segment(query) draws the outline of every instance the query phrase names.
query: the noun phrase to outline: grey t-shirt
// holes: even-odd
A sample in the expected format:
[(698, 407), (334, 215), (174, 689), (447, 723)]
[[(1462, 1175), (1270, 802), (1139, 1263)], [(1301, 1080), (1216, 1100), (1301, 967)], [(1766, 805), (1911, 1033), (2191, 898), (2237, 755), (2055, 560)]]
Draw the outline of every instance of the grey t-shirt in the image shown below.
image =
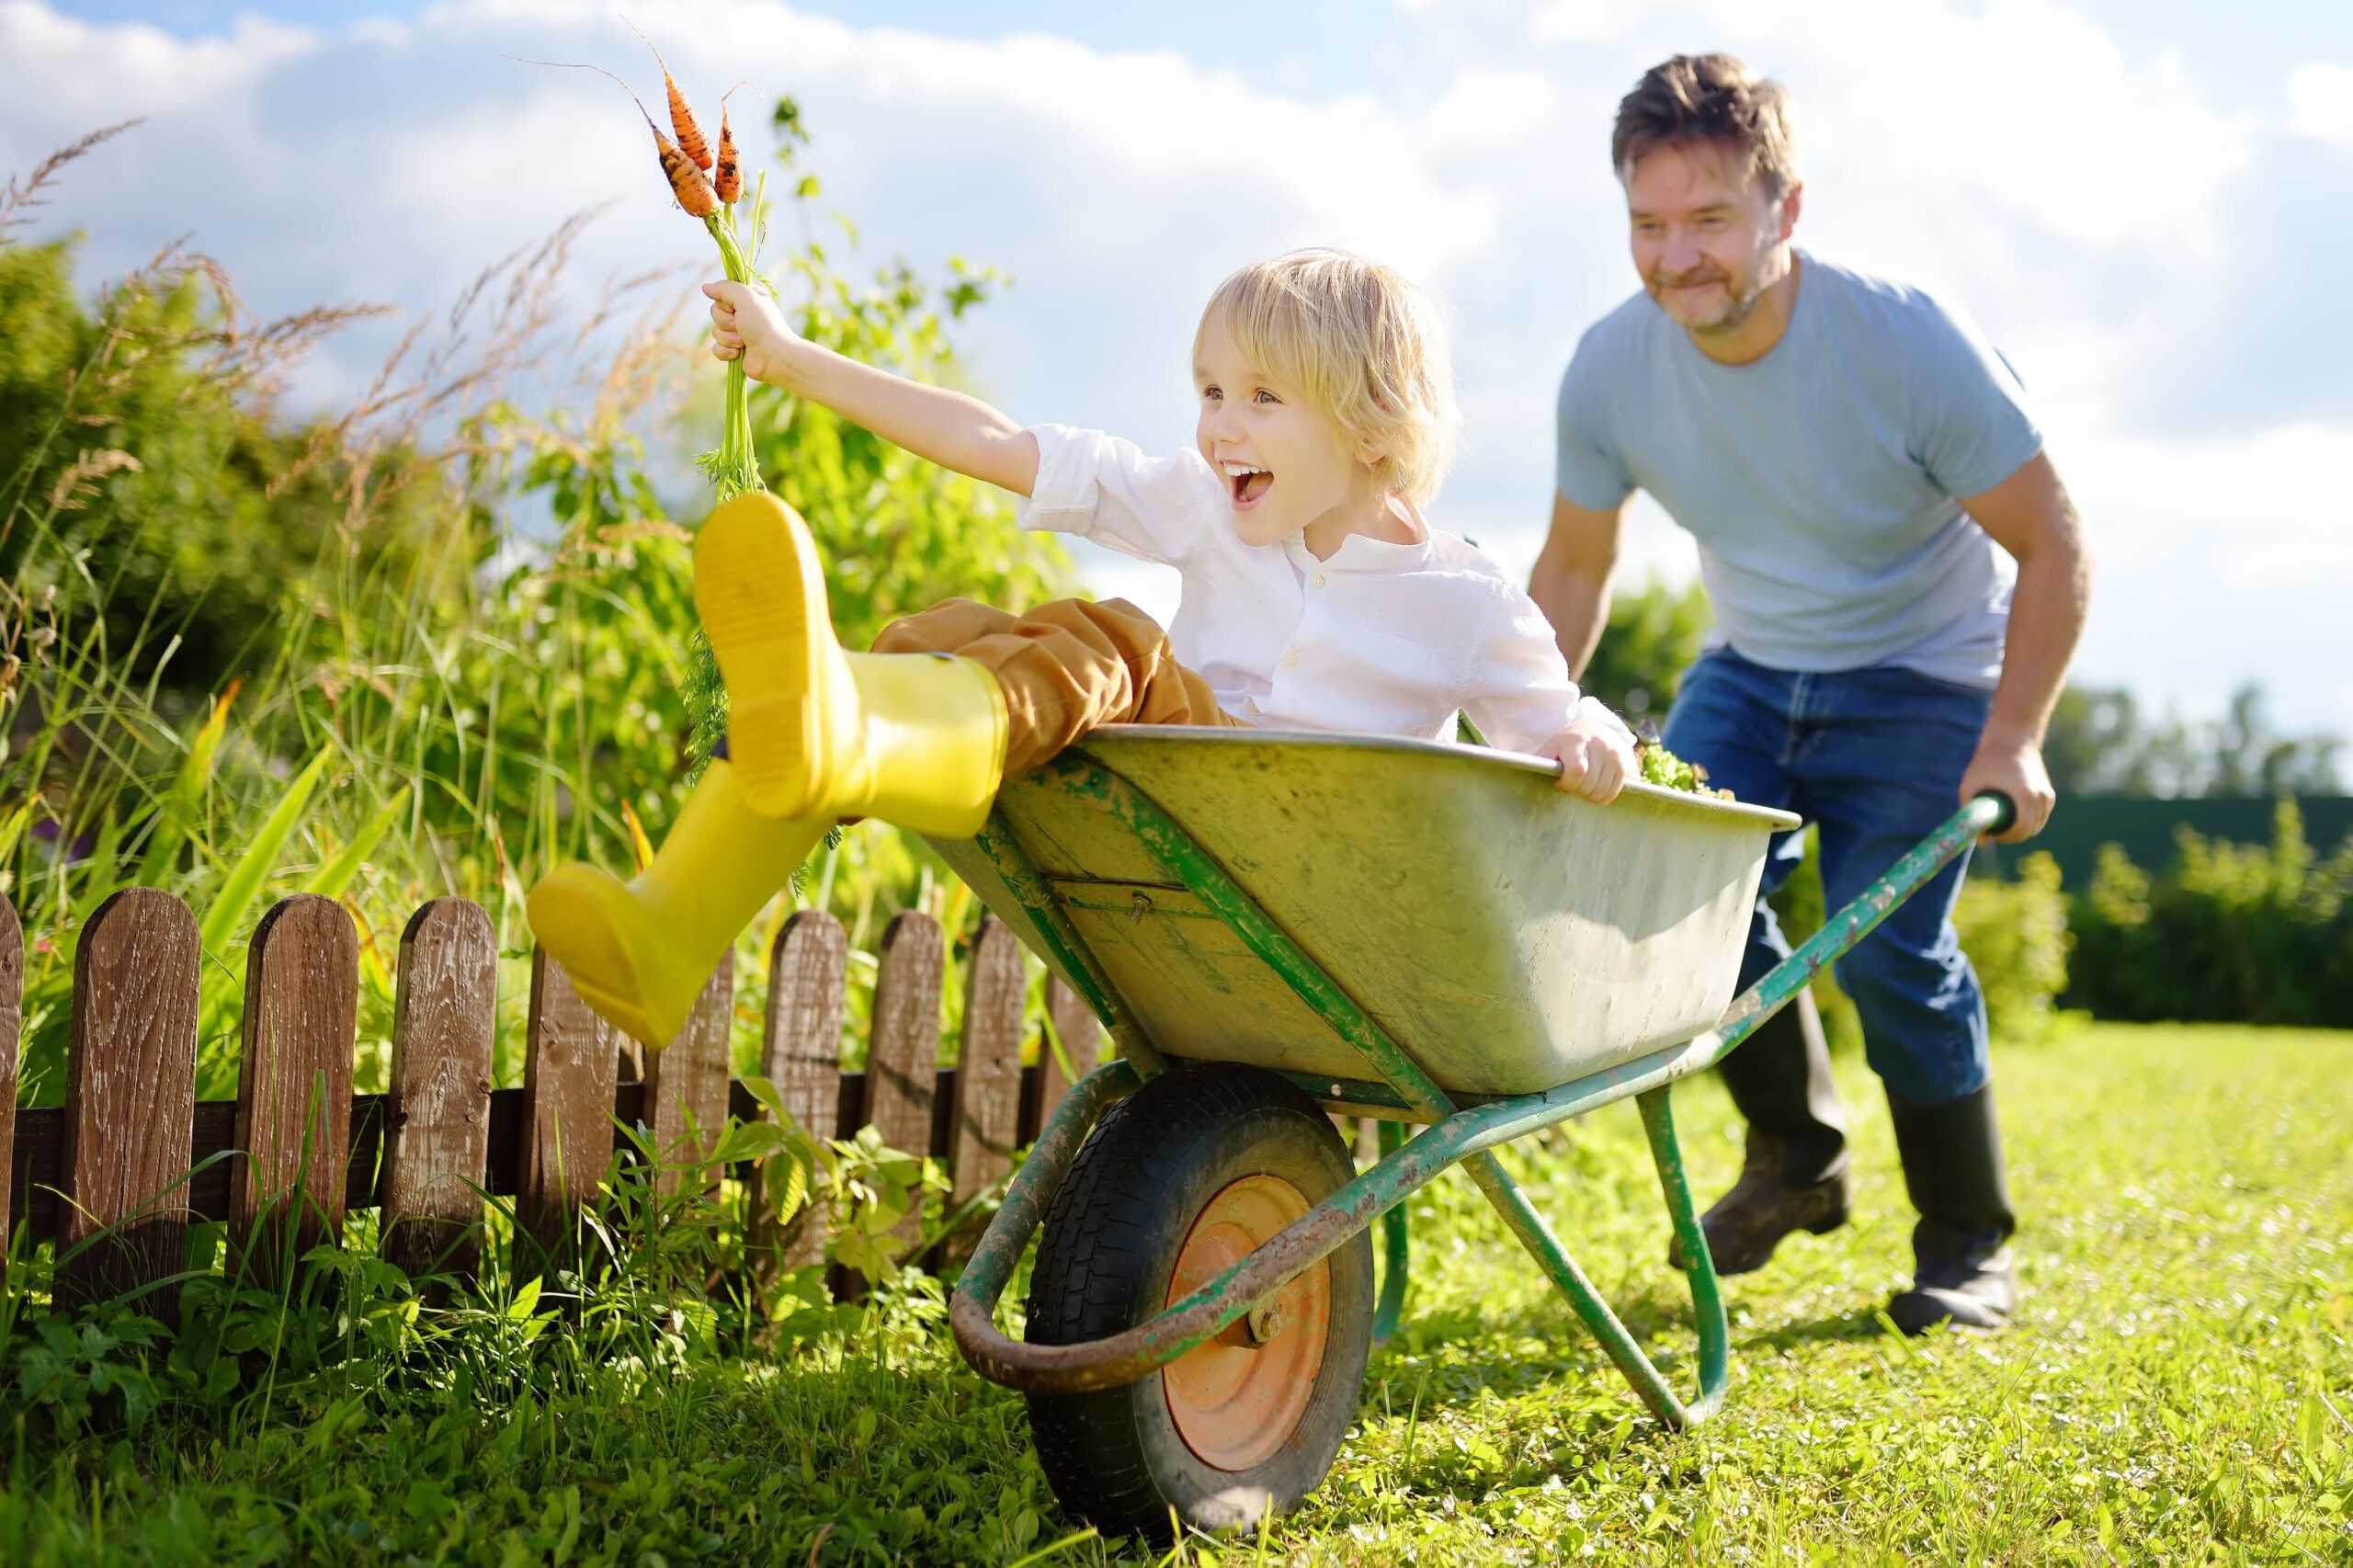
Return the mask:
[(1560, 388), (1557, 490), (1571, 504), (1608, 511), (1640, 487), (1694, 537), (1722, 641), (1756, 664), (1790, 671), (1833, 671), (1893, 664), (1959, 684), (1990, 688), (1998, 679), (2015, 563), (1956, 504), (2009, 479), (2042, 445), (2015, 375), (1965, 316), (1916, 290), (1858, 274), (1799, 252), (1798, 295), (1786, 336), (1760, 360), (1736, 367), (1711, 361), (1646, 294), (1635, 295), (1585, 333)]

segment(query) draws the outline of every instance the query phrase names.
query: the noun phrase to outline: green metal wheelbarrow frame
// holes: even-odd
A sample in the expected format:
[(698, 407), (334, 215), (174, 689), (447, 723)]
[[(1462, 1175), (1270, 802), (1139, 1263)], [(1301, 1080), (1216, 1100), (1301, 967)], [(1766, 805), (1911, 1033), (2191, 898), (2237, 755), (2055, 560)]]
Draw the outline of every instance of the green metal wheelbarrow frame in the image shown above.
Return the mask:
[[(969, 1364), (989, 1380), (1029, 1393), (1074, 1393), (1129, 1384), (1186, 1354), (1245, 1315), (1256, 1303), (1384, 1217), (1385, 1265), (1374, 1325), (1376, 1339), (1393, 1331), (1407, 1276), (1404, 1199), (1460, 1161), (1653, 1413), (1672, 1430), (1695, 1426), (1716, 1411), (1726, 1389), (1730, 1335), (1721, 1290), (1684, 1169), (1668, 1099), (1673, 1081), (1713, 1065), (1981, 835), (2002, 830), (2015, 814), (2008, 800), (1991, 793), (1972, 801), (1729, 1006), (1714, 1028), (1692, 1040), (1540, 1093), (1506, 1096), (1451, 1096), (1303, 951), (1175, 820), (1126, 779), (1075, 748), (1049, 764), (1040, 777), (1088, 801), (1120, 825), (1367, 1062), (1373, 1081), (1284, 1074), (1324, 1103), (1383, 1108), (1429, 1124), (1407, 1140), (1395, 1121), (1381, 1122), (1381, 1158), (1250, 1255), (1147, 1322), (1095, 1342), (1050, 1346), (1016, 1342), (995, 1326), (994, 1309), (1094, 1122), (1105, 1108), (1168, 1066), (1131, 1015), (1047, 882), (999, 813), (982, 830), (977, 846), (1029, 918), (1037, 945), (1076, 986), (1112, 1036), (1120, 1056), (1080, 1080), (1051, 1116), (962, 1273), (950, 1300), (951, 1332)], [(1495, 1146), (1629, 1096), (1636, 1097), (1689, 1283), (1699, 1336), (1698, 1396), (1686, 1402), (1647, 1358), (1491, 1151)]]

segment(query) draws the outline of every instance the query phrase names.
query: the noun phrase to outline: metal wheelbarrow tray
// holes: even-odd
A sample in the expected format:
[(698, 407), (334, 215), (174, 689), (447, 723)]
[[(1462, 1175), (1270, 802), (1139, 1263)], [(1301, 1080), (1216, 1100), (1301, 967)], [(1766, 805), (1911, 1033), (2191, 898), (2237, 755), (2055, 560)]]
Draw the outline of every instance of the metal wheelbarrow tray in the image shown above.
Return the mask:
[[(1120, 1055), (1077, 1085), (1047, 1123), (954, 1290), (949, 1317), (961, 1351), (983, 1376), (1026, 1392), (1048, 1477), (1070, 1511), (1112, 1531), (1250, 1526), (1313, 1488), (1337, 1450), (1371, 1344), (1393, 1328), (1406, 1281), (1403, 1199), (1460, 1161), (1659, 1419), (1671, 1428), (1696, 1424), (1721, 1402), (1728, 1360), (1725, 1315), (1677, 1146), (1666, 1094), (1673, 1080), (1712, 1064), (2010, 808), (1996, 796), (1972, 802), (1746, 994), (1731, 996), (1770, 837), (1799, 824), (1791, 814), (1635, 784), (1607, 808), (1563, 796), (1546, 760), (1453, 744), (1236, 730), (1119, 726), (1098, 731), (1026, 780), (1009, 780), (981, 835), (934, 847), (1103, 1018)], [(1638, 1098), (1691, 1290), (1699, 1336), (1697, 1398), (1680, 1398), (1632, 1339), (1487, 1149), (1630, 1096)], [(993, 1310), (1042, 1221), (1027, 1344), (996, 1329)], [(1381, 1163), (1358, 1174), (1320, 1108), (1383, 1118)], [(1367, 1229), (1385, 1213), (1386, 1267), (1376, 1303)]]

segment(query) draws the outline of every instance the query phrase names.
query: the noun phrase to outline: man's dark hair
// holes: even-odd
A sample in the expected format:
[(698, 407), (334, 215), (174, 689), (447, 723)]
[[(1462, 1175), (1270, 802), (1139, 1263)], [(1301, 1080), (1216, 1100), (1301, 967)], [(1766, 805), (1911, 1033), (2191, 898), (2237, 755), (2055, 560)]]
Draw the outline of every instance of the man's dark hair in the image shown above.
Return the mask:
[(1789, 93), (1779, 82), (1754, 75), (1743, 62), (1730, 54), (1677, 55), (1648, 71), (1620, 105), (1612, 139), (1612, 165), (1623, 182), (1644, 154), (1664, 144), (1714, 142), (1733, 156), (1745, 174), (1763, 180), (1769, 198), (1779, 200), (1796, 182), (1794, 125)]

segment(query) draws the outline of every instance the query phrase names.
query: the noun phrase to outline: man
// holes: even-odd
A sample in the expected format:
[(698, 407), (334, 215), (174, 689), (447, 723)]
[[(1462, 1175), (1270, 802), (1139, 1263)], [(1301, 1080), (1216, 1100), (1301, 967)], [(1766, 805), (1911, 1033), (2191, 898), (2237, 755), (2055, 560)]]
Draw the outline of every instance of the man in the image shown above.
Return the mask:
[[(1647, 490), (1696, 540), (1720, 634), (1683, 678), (1664, 741), (1744, 801), (1797, 811), (1819, 826), (1822, 871), (1833, 908), (1854, 897), (1971, 795), (1996, 789), (2019, 807), (2008, 842), (2040, 831), (2055, 801), (2040, 747), (2088, 604), (2088, 565), (2077, 519), (2008, 369), (1963, 316), (1917, 290), (1836, 267), (1791, 246), (1802, 204), (1786, 92), (1725, 54), (1675, 58), (1650, 71), (1620, 105), (1612, 144), (1643, 290), (1585, 334), (1560, 390), (1557, 497), (1530, 590), (1550, 616), (1573, 670), (1582, 671), (1604, 626), (1622, 512), (1635, 489)], [(1895, 912), (1836, 970), (1861, 1016), (1869, 1062), (1883, 1081), (1915, 1208), (1915, 1283), (1889, 1307), (1906, 1334), (1943, 1322), (1998, 1328), (2015, 1308), (2009, 1206), (1994, 1111), (1983, 998), (1949, 918), (1963, 869), (1957, 862)], [(1745, 1174), (1704, 1220), (1718, 1269), (1731, 1275), (1760, 1267), (1790, 1231), (1834, 1229), (1850, 1208), (1844, 1115), (1811, 1011), (1789, 1007), (1725, 1060), (1722, 1075), (1749, 1127)], [(1751, 984), (1789, 949), (1761, 896), (1739, 983)], [(1775, 845), (1765, 890), (1778, 888), (1802, 854), (1793, 834)]]

